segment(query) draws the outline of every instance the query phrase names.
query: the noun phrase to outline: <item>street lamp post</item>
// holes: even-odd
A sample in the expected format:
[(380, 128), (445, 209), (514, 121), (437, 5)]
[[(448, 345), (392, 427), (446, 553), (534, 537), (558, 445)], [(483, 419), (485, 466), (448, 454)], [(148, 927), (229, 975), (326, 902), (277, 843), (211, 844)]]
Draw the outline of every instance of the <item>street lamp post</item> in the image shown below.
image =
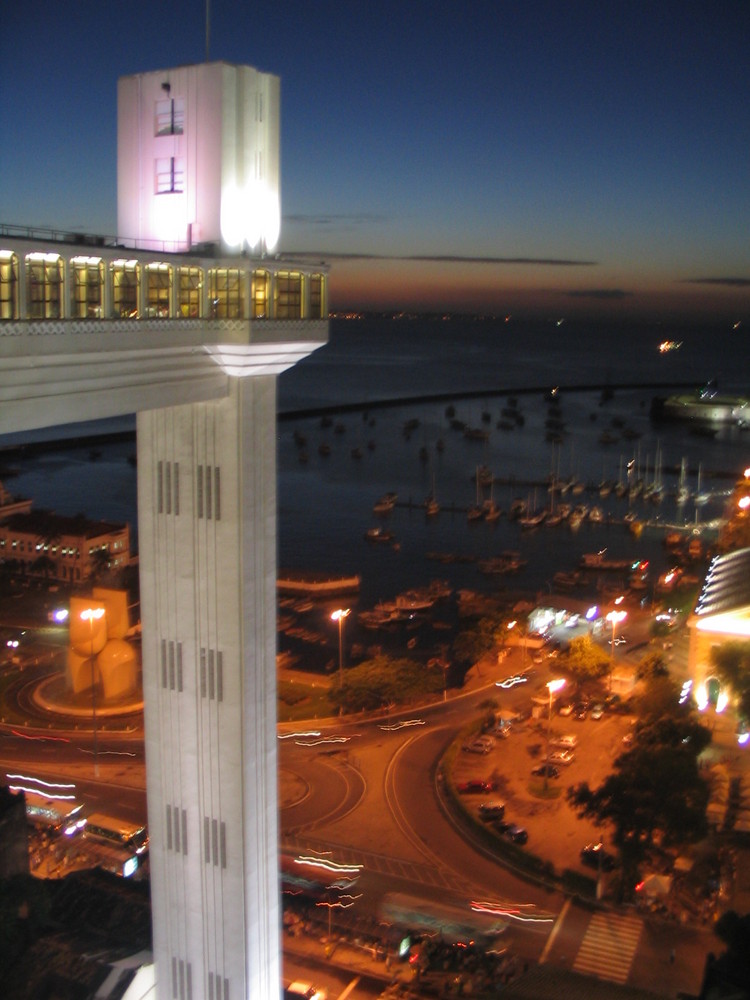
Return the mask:
[(91, 667), (92, 716), (93, 736), (94, 773), (97, 778), (99, 777), (98, 752), (97, 726), (96, 711), (96, 696), (94, 642), (94, 621), (102, 618), (106, 610), (102, 607), (85, 609), (81, 612), (80, 616), (83, 621), (88, 621), (90, 630), (91, 648), (91, 655), (90, 659)]
[(564, 678), (559, 678), (548, 681), (546, 685), (549, 691), (548, 714), (548, 720), (546, 744), (545, 769), (544, 778), (544, 788), (546, 792), (548, 782), (549, 760), (550, 743), (551, 715), (553, 696), (554, 693), (560, 690), (564, 687), (566, 682)]
[(610, 655), (609, 688), (610, 694), (612, 690), (612, 677), (614, 666), (615, 632), (616, 626), (627, 617), (627, 612), (623, 610), (612, 610), (606, 616), (606, 620), (612, 624), (611, 648)]
[[(344, 620), (350, 613), (350, 608), (334, 610), (331, 614), (331, 620), (338, 622), (339, 645), (339, 680), (340, 686), (343, 690), (343, 624)], [(343, 701), (340, 705), (340, 714), (343, 714)]]

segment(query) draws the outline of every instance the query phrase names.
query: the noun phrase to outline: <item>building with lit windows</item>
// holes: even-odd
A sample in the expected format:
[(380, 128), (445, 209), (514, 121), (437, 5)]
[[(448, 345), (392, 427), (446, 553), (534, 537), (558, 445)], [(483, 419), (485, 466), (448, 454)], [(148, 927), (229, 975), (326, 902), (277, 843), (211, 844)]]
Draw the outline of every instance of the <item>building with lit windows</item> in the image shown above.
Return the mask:
[(276, 718), (276, 376), (327, 342), (327, 269), (272, 253), (279, 230), (279, 86), (277, 78), (243, 67), (214, 63), (127, 77), (118, 86), (118, 236), (110, 239), (66, 233), (28, 232), (0, 225), (0, 434), (137, 412), (138, 523), (148, 814), (156, 996), (162, 1000), (264, 1000), (281, 995)]
[(32, 511), (27, 513), (15, 513), (0, 520), (0, 563), (9, 563), (15, 572), (27, 575), (34, 575), (68, 583), (84, 582), (104, 571), (124, 569), (131, 561), (129, 525), (92, 521), (85, 517), (68, 517), (45, 511)]

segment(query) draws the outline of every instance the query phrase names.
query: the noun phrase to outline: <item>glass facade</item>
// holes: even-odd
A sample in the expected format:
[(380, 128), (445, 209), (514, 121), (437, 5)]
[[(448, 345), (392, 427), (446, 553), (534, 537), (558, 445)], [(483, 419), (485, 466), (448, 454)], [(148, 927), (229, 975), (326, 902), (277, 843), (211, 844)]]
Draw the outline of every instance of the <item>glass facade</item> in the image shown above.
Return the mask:
[(197, 267), (179, 267), (178, 272), (178, 305), (177, 316), (181, 318), (200, 318), (203, 314), (202, 303), (203, 273), (202, 269)]
[(260, 320), (323, 320), (327, 311), (327, 276), (319, 271), (309, 275), (297, 270), (274, 270), (272, 265), (260, 267), (203, 267), (183, 257), (175, 256), (175, 262), (164, 260), (117, 259), (79, 254), (66, 259), (57, 253), (16, 251), (0, 244), (0, 321), (35, 319), (100, 319), (197, 318)]
[(314, 319), (322, 319), (324, 305), (323, 298), (324, 284), (323, 275), (319, 274), (314, 274), (309, 277), (310, 299), (310, 307), (309, 318)]
[(101, 258), (79, 256), (71, 259), (70, 266), (72, 282), (71, 307), (71, 315), (75, 318), (102, 318), (104, 314), (104, 264)]
[(60, 319), (63, 314), (63, 260), (57, 253), (29, 253), (26, 258), (27, 302), (29, 319)]
[(168, 318), (170, 314), (170, 299), (172, 284), (172, 269), (170, 265), (163, 263), (149, 263), (146, 268), (147, 294), (147, 316), (152, 317), (161, 317)]
[(255, 270), (252, 275), (251, 300), (251, 318), (267, 318), (269, 309), (270, 287), (270, 275), (268, 271), (264, 270)]
[(18, 259), (16, 254), (11, 251), (0, 250), (0, 320), (13, 320), (18, 318)]
[(236, 319), (245, 317), (244, 304), (244, 271), (233, 268), (213, 268), (208, 270), (208, 288), (210, 317), (217, 319)]
[(277, 275), (276, 284), (275, 315), (276, 319), (302, 319), (302, 274), (298, 272), (280, 271)]
[(140, 267), (137, 261), (133, 260), (128, 261), (120, 260), (112, 262), (110, 269), (112, 280), (112, 310), (114, 318), (138, 318), (138, 288), (140, 276)]

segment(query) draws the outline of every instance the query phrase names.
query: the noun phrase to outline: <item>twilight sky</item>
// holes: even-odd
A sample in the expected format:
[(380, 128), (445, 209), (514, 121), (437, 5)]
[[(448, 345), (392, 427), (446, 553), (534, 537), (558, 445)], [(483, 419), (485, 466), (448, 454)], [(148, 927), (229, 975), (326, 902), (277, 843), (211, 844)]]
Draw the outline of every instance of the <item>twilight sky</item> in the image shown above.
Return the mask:
[[(332, 263), (331, 308), (448, 309), (553, 316), (589, 315), (706, 318), (750, 324), (750, 73), (750, 5), (745, 0), (588, 2), (573, 0), (349, 0), (285, 0), (284, 4), (211, 0), (210, 59), (250, 64), (282, 79), (282, 250), (318, 252)], [(76, 3), (7, 4), (0, 25), (0, 222), (111, 234), (116, 228), (116, 84), (119, 76), (206, 60), (205, 0), (132, 0), (127, 5), (80, 0)]]

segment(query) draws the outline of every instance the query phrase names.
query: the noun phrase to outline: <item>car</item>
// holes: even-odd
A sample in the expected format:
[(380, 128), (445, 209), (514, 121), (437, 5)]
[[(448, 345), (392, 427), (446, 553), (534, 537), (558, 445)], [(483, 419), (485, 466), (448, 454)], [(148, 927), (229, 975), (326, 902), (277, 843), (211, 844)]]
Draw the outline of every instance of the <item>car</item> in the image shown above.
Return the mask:
[(542, 777), (556, 778), (559, 777), (559, 770), (556, 765), (549, 763), (544, 763), (536, 766), (532, 769), (532, 775)]
[(574, 709), (573, 705), (570, 703), (566, 703), (559, 708), (558, 713), (560, 716), (567, 717), (573, 713)]
[[(614, 638), (614, 645), (616, 646), (621, 645), (626, 643), (628, 641), (624, 635), (619, 635)], [(611, 646), (613, 644), (613, 640), (609, 638), (608, 642)]]
[(298, 980), (289, 983), (283, 987), (283, 994), (284, 1000), (327, 1000), (327, 991), (323, 988), (304, 982)]
[(601, 719), (604, 713), (604, 706), (601, 704), (595, 704), (591, 710), (591, 719), (597, 721)]
[(485, 821), (496, 820), (500, 820), (504, 817), (505, 809), (505, 803), (498, 800), (492, 800), (490, 801), (481, 803), (478, 808), (480, 818)]
[(528, 833), (526, 829), (515, 824), (511, 824), (503, 831), (503, 835), (510, 841), (517, 844), (525, 844), (528, 840)]
[(577, 735), (569, 734), (554, 737), (551, 741), (551, 746), (558, 749), (576, 750), (578, 741)]
[(555, 750), (550, 754), (549, 761), (552, 764), (557, 766), (562, 765), (568, 765), (572, 763), (575, 758), (575, 753), (571, 750)]
[(470, 779), (470, 780), (459, 782), (456, 786), (459, 793), (463, 794), (482, 793), (487, 794), (493, 790), (493, 785), (491, 781), (480, 779)]
[(587, 717), (587, 709), (584, 707), (579, 707), (575, 709), (573, 716), (575, 720), (580, 721), (584, 721)]
[(634, 735), (632, 732), (626, 734), (622, 739), (622, 745), (627, 748), (631, 747), (634, 741)]
[(469, 743), (464, 744), (462, 748), (465, 753), (486, 754), (491, 751), (492, 747), (489, 743), (484, 740), (478, 738)]
[(498, 737), (502, 739), (506, 739), (511, 735), (512, 726), (510, 722), (505, 722), (496, 727), (495, 732)]
[(615, 866), (615, 857), (604, 848), (603, 844), (601, 842), (593, 844), (589, 844), (582, 848), (580, 854), (581, 862), (589, 867), (604, 871), (612, 871)]

